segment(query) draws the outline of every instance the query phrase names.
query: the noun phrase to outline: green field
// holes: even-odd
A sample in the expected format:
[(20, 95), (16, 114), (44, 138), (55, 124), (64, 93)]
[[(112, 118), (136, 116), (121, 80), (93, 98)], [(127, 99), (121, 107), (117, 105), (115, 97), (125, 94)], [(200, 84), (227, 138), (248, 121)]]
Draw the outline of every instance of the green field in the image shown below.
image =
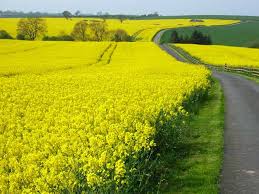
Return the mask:
[[(202, 26), (198, 27), (194, 27), (178, 28), (177, 31), (181, 34), (186, 35), (190, 35), (195, 29), (207, 34), (211, 35), (212, 40), (213, 44), (220, 45), (234, 46), (249, 47), (253, 45), (254, 43), (258, 43), (259, 41), (259, 21), (249, 21), (247, 22), (243, 22), (239, 24), (235, 25), (221, 26), (214, 26), (208, 27)], [(170, 30), (168, 30), (161, 38), (161, 42), (170, 42), (170, 38), (171, 34), (174, 29)]]

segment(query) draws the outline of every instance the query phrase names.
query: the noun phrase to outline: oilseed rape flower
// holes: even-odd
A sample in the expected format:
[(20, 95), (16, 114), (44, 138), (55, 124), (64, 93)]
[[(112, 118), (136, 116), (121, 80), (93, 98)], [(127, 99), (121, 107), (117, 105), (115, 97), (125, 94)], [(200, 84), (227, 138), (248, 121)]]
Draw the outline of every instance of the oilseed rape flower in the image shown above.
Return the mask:
[(156, 137), (162, 127), (167, 125), (169, 121), (177, 119), (179, 115), (184, 115), (188, 114), (184, 107), (188, 103), (192, 96), (199, 96), (208, 89), (210, 72), (204, 67), (183, 64), (174, 60), (152, 43), (118, 43), (116, 46), (109, 42), (97, 43), (49, 43), (37, 42), (1, 41), (1, 47), (5, 48), (8, 55), (0, 53), (3, 62), (0, 65), (0, 193), (87, 193), (91, 192), (102, 193), (126, 192), (133, 188), (133, 182), (140, 180), (144, 181), (141, 166), (148, 165), (148, 154), (154, 150), (159, 144)]
[(219, 66), (223, 66), (227, 65), (233, 67), (242, 67), (255, 68), (259, 68), (259, 51), (258, 49), (250, 48), (246, 48), (227, 46), (211, 45), (209, 46), (201, 45), (178, 44), (176, 45), (189, 53), (193, 56), (200, 59), (202, 61), (209, 64)]
[[(128, 34), (132, 35), (137, 38), (137, 41), (151, 41), (155, 34), (160, 30), (168, 28), (175, 28), (200, 25), (200, 23), (191, 22), (190, 19), (153, 19), (143, 20), (139, 19), (137, 20), (133, 20), (129, 19), (122, 22), (118, 19), (105, 19), (109, 30), (114, 30), (121, 29), (126, 30)], [(80, 21), (85, 20), (90, 21), (94, 21), (98, 20), (103, 21), (102, 19), (98, 18), (73, 18), (72, 20), (68, 20), (64, 18), (45, 18), (48, 29), (48, 36), (56, 36), (60, 34), (70, 34), (72, 31), (75, 24)], [(18, 18), (0, 18), (0, 30), (5, 30), (10, 33), (14, 37), (16, 37), (16, 33), (17, 24), (20, 19)], [(209, 19), (204, 19), (202, 25), (206, 26), (219, 25), (228, 25), (240, 22), (238, 20), (231, 20)]]

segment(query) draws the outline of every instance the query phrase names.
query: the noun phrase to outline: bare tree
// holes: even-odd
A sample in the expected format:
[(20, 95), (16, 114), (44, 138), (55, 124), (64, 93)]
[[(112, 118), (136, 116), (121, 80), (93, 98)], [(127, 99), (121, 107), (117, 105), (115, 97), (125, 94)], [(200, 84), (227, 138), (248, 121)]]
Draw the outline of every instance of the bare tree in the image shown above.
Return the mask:
[(22, 18), (24, 19), (20, 19), (17, 25), (17, 34), (23, 37), (28, 40), (34, 40), (38, 37), (45, 34), (47, 31), (47, 25), (45, 20), (41, 18)]
[(65, 11), (62, 13), (63, 15), (66, 19), (71, 19), (73, 15), (72, 14), (72, 13), (68, 11)]
[(108, 31), (107, 30), (107, 26), (106, 22), (100, 21), (96, 22), (92, 22), (90, 25), (90, 29), (92, 32), (94, 36), (93, 40), (94, 39), (96, 41), (100, 41), (104, 40), (105, 36), (106, 36)]
[(87, 22), (83, 20), (84, 21), (80, 21), (76, 23), (71, 34), (71, 35), (75, 40), (86, 41), (87, 39), (87, 28), (88, 24)]

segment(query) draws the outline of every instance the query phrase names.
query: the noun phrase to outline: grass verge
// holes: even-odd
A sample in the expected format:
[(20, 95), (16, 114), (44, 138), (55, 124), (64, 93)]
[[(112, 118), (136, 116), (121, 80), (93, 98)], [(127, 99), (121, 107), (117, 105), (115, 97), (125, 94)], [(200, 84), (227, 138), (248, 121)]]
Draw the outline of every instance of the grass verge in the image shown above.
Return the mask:
[(168, 180), (162, 189), (162, 193), (189, 193), (208, 194), (218, 193), (219, 178), (221, 166), (223, 158), (223, 140), (224, 118), (224, 99), (221, 87), (217, 80), (213, 80), (212, 86), (209, 92), (208, 100), (201, 104), (201, 108), (197, 114), (193, 116), (188, 126), (189, 130), (185, 140), (177, 151), (177, 159), (169, 159), (171, 158), (175, 158), (175, 152), (172, 157), (168, 156), (167, 159), (169, 174)]
[(259, 84), (259, 78), (254, 77), (246, 75), (239, 73), (230, 72), (231, 74), (238, 75), (245, 78), (246, 79), (253, 81)]

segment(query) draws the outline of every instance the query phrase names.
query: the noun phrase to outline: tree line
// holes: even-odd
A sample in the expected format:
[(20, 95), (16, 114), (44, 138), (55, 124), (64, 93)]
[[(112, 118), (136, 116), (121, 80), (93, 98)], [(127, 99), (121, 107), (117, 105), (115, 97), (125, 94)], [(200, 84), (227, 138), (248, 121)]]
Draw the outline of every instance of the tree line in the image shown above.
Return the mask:
[(41, 12), (35, 11), (37, 12), (26, 12), (18, 11), (6, 10), (4, 11), (0, 10), (0, 17), (9, 18), (15, 18), (19, 17), (17, 18), (26, 17), (59, 17), (63, 15), (60, 13), (53, 13)]
[(192, 36), (184, 35), (179, 35), (177, 31), (173, 31), (171, 35), (171, 39), (170, 42), (174, 43), (178, 43), (195, 44), (210, 45), (212, 44), (212, 40), (210, 36), (211, 35), (204, 35), (203, 33), (196, 30), (190, 35)]
[[(69, 35), (64, 32), (60, 32), (60, 34), (56, 36), (47, 36), (47, 24), (45, 19), (41, 18), (23, 18), (18, 21), (17, 27), (17, 34), (16, 38), (19, 40), (36, 40), (43, 36), (42, 40), (47, 41), (102, 41), (107, 40), (119, 42), (124, 41), (130, 42), (135, 41), (134, 37), (129, 35), (126, 31), (122, 29), (112, 30), (108, 30), (108, 25), (105, 20), (82, 20), (76, 23), (73, 28), (72, 32)], [(13, 37), (5, 31), (1, 29), (0, 34), (0, 39), (13, 39)]]
[(73, 13), (70, 11), (66, 10), (61, 13), (53, 13), (34, 11), (36, 12), (25, 12), (21, 11), (5, 10), (0, 10), (0, 17), (13, 18), (17, 18), (36, 17), (56, 17), (61, 18), (59, 17), (64, 17), (64, 12), (68, 13), (73, 17), (91, 17), (111, 19), (116, 19), (123, 18), (134, 19), (149, 18), (160, 17), (161, 15), (157, 12), (141, 15), (131, 15), (115, 14), (111, 14), (107, 12), (98, 11), (98, 12), (94, 14), (92, 13), (84, 13), (79, 10), (78, 10)]

